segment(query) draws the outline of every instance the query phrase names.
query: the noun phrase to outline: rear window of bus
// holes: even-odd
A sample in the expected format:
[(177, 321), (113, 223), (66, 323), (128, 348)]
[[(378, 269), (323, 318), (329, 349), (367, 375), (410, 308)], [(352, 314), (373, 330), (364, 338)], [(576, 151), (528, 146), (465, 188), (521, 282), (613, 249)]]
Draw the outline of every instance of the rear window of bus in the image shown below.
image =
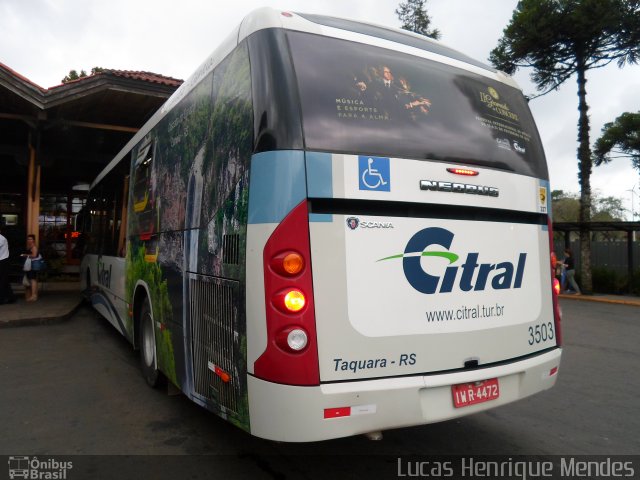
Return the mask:
[(390, 50), (338, 39), (299, 32), (287, 32), (300, 93), (306, 149), (313, 150), (435, 160), (491, 167), (539, 178), (549, 178), (541, 142), (525, 98), (519, 90), (475, 73), (430, 60)]

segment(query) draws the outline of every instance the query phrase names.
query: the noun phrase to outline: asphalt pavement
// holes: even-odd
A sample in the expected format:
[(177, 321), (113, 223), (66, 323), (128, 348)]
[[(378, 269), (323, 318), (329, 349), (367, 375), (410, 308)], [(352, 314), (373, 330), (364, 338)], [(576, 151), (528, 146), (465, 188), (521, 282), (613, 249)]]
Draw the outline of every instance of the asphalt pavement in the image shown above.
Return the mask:
[[(472, 416), (436, 424), (385, 431), (383, 440), (375, 443), (360, 436), (314, 443), (294, 444), (271, 442), (255, 438), (190, 402), (186, 397), (149, 389), (139, 372), (137, 355), (109, 323), (87, 306), (82, 306), (64, 322), (28, 328), (8, 328), (0, 331), (0, 425), (0, 454), (49, 456), (90, 455), (69, 457), (78, 464), (87, 463), (91, 478), (135, 478), (117, 473), (126, 464), (143, 477), (166, 478), (396, 478), (398, 457), (428, 459), (443, 455), (532, 455), (552, 459), (557, 455), (640, 455), (640, 376), (636, 375), (640, 358), (640, 311), (634, 306), (562, 299), (564, 344), (558, 383), (554, 388), (524, 400)], [(103, 455), (147, 455), (143, 457), (107, 457)], [(90, 478), (70, 475), (66, 478)]]
[[(12, 304), (0, 305), (0, 327), (10, 327), (56, 323), (70, 318), (81, 304), (83, 300), (80, 290), (80, 282), (52, 282), (42, 285), (37, 302), (26, 302), (22, 294), (22, 287), (17, 285), (12, 286), (17, 293), (16, 302)], [(635, 306), (640, 307), (640, 297), (617, 295), (606, 295), (602, 294), (586, 295), (562, 294), (559, 298), (587, 302), (592, 302)]]

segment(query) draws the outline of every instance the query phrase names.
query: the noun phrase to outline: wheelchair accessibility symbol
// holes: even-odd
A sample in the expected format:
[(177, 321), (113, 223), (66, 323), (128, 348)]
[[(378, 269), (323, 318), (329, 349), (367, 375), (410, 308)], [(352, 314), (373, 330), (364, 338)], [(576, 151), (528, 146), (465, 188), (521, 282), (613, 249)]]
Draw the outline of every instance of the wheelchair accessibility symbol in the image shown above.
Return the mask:
[(381, 157), (359, 156), (359, 190), (390, 191), (390, 169), (389, 158)]

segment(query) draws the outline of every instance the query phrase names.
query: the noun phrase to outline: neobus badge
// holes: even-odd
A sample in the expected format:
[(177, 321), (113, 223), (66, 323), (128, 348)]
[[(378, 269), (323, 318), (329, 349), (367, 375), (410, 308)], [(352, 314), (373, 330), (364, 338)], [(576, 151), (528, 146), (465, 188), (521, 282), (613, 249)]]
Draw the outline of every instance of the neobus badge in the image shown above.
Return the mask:
[(495, 197), (499, 197), (499, 189), (495, 187), (450, 182), (427, 180), (420, 180), (420, 189), (424, 190), (446, 192), (461, 193), (477, 195), (481, 195)]

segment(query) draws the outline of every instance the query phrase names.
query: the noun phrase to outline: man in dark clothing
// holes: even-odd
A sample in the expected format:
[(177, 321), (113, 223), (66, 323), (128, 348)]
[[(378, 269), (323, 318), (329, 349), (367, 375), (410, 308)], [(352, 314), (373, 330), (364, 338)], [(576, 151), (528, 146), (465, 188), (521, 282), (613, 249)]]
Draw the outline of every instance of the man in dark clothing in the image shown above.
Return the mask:
[(565, 253), (564, 265), (566, 273), (566, 279), (569, 286), (575, 291), (576, 295), (581, 295), (580, 289), (574, 277), (575, 275), (575, 266), (574, 259), (572, 255), (572, 251), (569, 249), (565, 249), (564, 253)]
[(0, 304), (11, 303), (15, 303), (15, 298), (9, 282), (9, 248), (7, 239), (2, 235), (2, 231), (0, 229)]

